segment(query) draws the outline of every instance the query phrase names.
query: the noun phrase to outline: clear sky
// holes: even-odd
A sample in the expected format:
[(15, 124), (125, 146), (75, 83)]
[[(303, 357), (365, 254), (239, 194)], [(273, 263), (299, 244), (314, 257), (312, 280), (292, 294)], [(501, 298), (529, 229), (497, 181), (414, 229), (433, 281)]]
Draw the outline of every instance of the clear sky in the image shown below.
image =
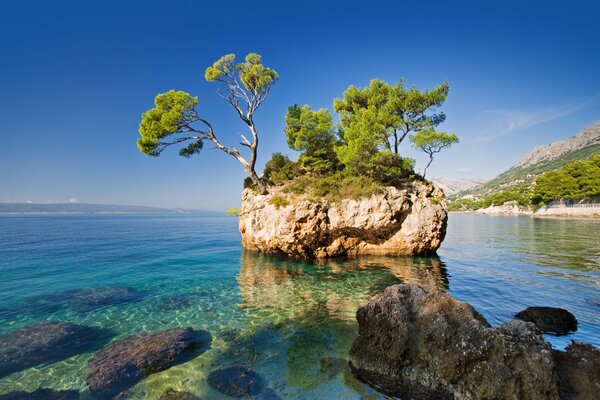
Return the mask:
[[(191, 160), (179, 157), (174, 149), (155, 159), (140, 154), (135, 145), (141, 112), (152, 107), (155, 94), (172, 89), (184, 90), (200, 97), (200, 113), (214, 124), (222, 141), (235, 145), (244, 128), (228, 105), (216, 96), (216, 86), (203, 80), (204, 69), (225, 53), (236, 53), (239, 58), (252, 51), (262, 55), (264, 63), (278, 72), (280, 79), (255, 117), (261, 134), (260, 170), (273, 151), (288, 152), (283, 131), (286, 108), (296, 102), (316, 108), (328, 107), (350, 85), (364, 86), (375, 77), (394, 83), (402, 77), (421, 88), (430, 88), (447, 79), (452, 87), (443, 109), (448, 119), (439, 129), (460, 135), (461, 143), (439, 155), (428, 172), (428, 176), (491, 178), (511, 166), (535, 146), (571, 136), (600, 118), (600, 1), (380, 1), (210, 1), (69, 1), (4, 1), (0, 15), (0, 202), (65, 202), (71, 199), (81, 202), (131, 204), (218, 210), (238, 206), (243, 171), (232, 157), (208, 148)], [(416, 156), (407, 142), (402, 144), (402, 154)], [(417, 155), (419, 169), (424, 159)]]

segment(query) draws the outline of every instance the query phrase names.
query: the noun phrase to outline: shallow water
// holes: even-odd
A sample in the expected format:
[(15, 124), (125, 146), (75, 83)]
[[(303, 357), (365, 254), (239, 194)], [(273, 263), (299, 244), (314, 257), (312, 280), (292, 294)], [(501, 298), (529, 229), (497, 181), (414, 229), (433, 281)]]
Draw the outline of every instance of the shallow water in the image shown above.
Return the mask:
[[(67, 321), (111, 329), (118, 337), (182, 326), (208, 330), (213, 337), (210, 349), (191, 361), (153, 375), (131, 389), (131, 399), (154, 399), (167, 388), (184, 390), (206, 399), (228, 398), (207, 386), (206, 376), (216, 369), (239, 365), (253, 368), (282, 399), (379, 399), (387, 398), (357, 381), (350, 375), (344, 362), (357, 328), (354, 316), (357, 307), (387, 286), (399, 282), (417, 282), (427, 287), (446, 290), (459, 299), (472, 303), (494, 326), (507, 321), (516, 312), (530, 305), (558, 306), (571, 310), (579, 320), (579, 331), (566, 337), (546, 337), (556, 348), (563, 348), (572, 338), (600, 345), (600, 220), (569, 220), (451, 214), (447, 237), (437, 257), (375, 258), (333, 262), (321, 265), (264, 256), (241, 251), (236, 218), (186, 215), (37, 215), (0, 217), (0, 335), (44, 320)], [(39, 387), (81, 390), (83, 399), (91, 397), (86, 388), (87, 363), (94, 353), (84, 353), (58, 362), (31, 368), (0, 378), (0, 394), (15, 390), (33, 390)]]

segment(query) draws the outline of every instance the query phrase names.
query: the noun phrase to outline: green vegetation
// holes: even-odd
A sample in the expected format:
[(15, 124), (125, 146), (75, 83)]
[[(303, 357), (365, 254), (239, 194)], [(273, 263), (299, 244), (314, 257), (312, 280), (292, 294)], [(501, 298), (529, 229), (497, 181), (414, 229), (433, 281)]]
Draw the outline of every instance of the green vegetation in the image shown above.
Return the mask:
[(428, 162), (425, 167), (423, 173), (423, 177), (426, 177), (426, 172), (433, 160), (433, 155), (440, 152), (443, 149), (449, 147), (453, 144), (459, 142), (458, 137), (454, 134), (448, 134), (444, 132), (437, 132), (431, 129), (424, 129), (410, 136), (410, 139), (416, 149), (420, 150), (428, 154), (429, 158)]
[(532, 188), (532, 192), (531, 199), (533, 204), (544, 204), (556, 200), (588, 200), (600, 196), (600, 153), (585, 160), (580, 160), (571, 162), (561, 169), (556, 171), (548, 171), (538, 178)]
[(241, 212), (241, 208), (232, 208), (226, 211), (227, 216), (228, 215), (235, 216), (239, 216), (239, 215)]
[(199, 115), (196, 109), (199, 99), (185, 92), (172, 90), (155, 96), (155, 107), (143, 114), (139, 129), (140, 137), (137, 142), (140, 152), (157, 158), (165, 148), (173, 145), (186, 144), (179, 152), (183, 157), (190, 157), (200, 152), (206, 140), (213, 143), (213, 148), (218, 149), (233, 157), (243, 166), (254, 186), (262, 193), (266, 192), (266, 184), (260, 179), (255, 171), (258, 146), (258, 131), (253, 118), (256, 111), (266, 99), (272, 86), (279, 77), (275, 71), (262, 65), (261, 56), (252, 52), (246, 56), (245, 61), (235, 64), (235, 54), (229, 54), (222, 57), (205, 70), (205, 79), (210, 82), (217, 82), (222, 86), (219, 95), (235, 109), (238, 116), (251, 132), (251, 141), (241, 134), (241, 144), (250, 150), (250, 158), (246, 159), (234, 146), (228, 147), (221, 144), (211, 124)]
[(285, 193), (304, 195), (316, 200), (323, 198), (334, 201), (346, 198), (359, 198), (376, 193), (388, 186), (402, 187), (408, 181), (421, 178), (414, 173), (415, 160), (400, 156), (399, 145), (411, 131), (416, 135), (424, 131), (429, 132), (430, 143), (424, 145), (436, 152), (459, 140), (455, 135), (435, 132), (435, 127), (445, 120), (445, 114), (434, 112), (444, 101), (448, 93), (448, 84), (444, 83), (430, 91), (419, 91), (416, 87), (406, 88), (404, 80), (393, 86), (375, 78), (366, 89), (350, 86), (343, 94), (342, 99), (334, 99), (334, 110), (339, 114), (340, 124), (335, 124), (330, 112), (326, 109), (314, 110), (307, 105), (302, 106), (296, 105), (289, 107), (285, 120), (287, 141), (290, 148), (301, 153), (295, 162), (280, 153), (275, 153), (266, 164), (262, 179), (269, 184), (282, 186)]
[(513, 167), (486, 183), (477, 187), (476, 189), (458, 193), (450, 197), (451, 201), (466, 195), (472, 195), (476, 197), (482, 198), (492, 193), (496, 193), (505, 190), (511, 186), (524, 184), (529, 185), (533, 183), (537, 177), (547, 171), (554, 170), (561, 168), (573, 161), (586, 159), (592, 155), (600, 153), (600, 144), (597, 144), (566, 153), (556, 158), (549, 161), (523, 167)]
[[(339, 114), (339, 124), (334, 123), (331, 112), (327, 109), (313, 110), (307, 105), (289, 107), (285, 118), (287, 143), (290, 148), (301, 153), (295, 162), (286, 155), (276, 152), (266, 164), (261, 178), (256, 172), (258, 144), (258, 131), (254, 121), (254, 114), (267, 97), (278, 76), (275, 71), (264, 66), (260, 55), (253, 53), (246, 56), (244, 62), (236, 63), (234, 54), (228, 54), (220, 58), (205, 70), (205, 80), (220, 84), (218, 95), (232, 106), (251, 134), (248, 138), (242, 134), (240, 144), (249, 149), (249, 157), (244, 157), (236, 147), (222, 145), (210, 122), (197, 112), (198, 98), (185, 92), (172, 90), (156, 95), (154, 107), (143, 114), (139, 129), (138, 149), (143, 153), (157, 158), (168, 146), (181, 145), (179, 154), (188, 158), (199, 153), (208, 141), (215, 148), (235, 158), (249, 175), (244, 181), (244, 188), (251, 188), (262, 194), (267, 194), (269, 185), (284, 186), (288, 193), (305, 194), (313, 198), (339, 199), (348, 197), (355, 198), (372, 194), (387, 186), (402, 187), (407, 181), (424, 178), (414, 175), (415, 160), (400, 156), (399, 146), (408, 134), (416, 147), (430, 155), (424, 174), (432, 161), (434, 154), (458, 141), (456, 136), (434, 131), (446, 119), (445, 113), (435, 111), (444, 103), (450, 86), (445, 82), (431, 90), (419, 90), (415, 86), (407, 87), (404, 80), (392, 85), (378, 79), (372, 80), (367, 88), (351, 86), (333, 104), (334, 111)], [(275, 199), (277, 208), (284, 204)]]
[(520, 205), (526, 207), (532, 207), (542, 206), (551, 202), (569, 200), (579, 201), (594, 199), (600, 197), (600, 154), (596, 154), (584, 160), (578, 160), (570, 162), (560, 169), (548, 171), (538, 177), (532, 184), (526, 183), (518, 184), (499, 192), (488, 195), (481, 200), (465, 199), (453, 200), (448, 207), (452, 211), (471, 210), (501, 205), (508, 201), (516, 201)]
[(269, 201), (270, 204), (274, 205), (277, 210), (281, 207), (286, 207), (284, 206), (290, 205), (289, 204), (288, 200), (284, 197), (280, 195), (277, 194), (272, 197)]

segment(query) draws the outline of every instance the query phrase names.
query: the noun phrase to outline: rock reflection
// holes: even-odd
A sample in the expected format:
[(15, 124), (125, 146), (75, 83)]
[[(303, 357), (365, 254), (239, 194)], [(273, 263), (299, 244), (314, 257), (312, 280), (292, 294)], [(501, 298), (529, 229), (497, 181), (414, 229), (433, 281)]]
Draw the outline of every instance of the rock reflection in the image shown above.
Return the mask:
[(357, 259), (331, 261), (319, 264), (244, 251), (241, 260), (241, 268), (238, 279), (244, 307), (251, 316), (271, 318), (271, 322), (278, 322), (290, 318), (297, 319), (309, 313), (325, 314), (330, 317), (354, 321), (354, 315), (357, 308), (386, 287), (398, 283), (418, 283), (430, 290), (440, 290), (445, 291), (448, 287), (448, 279), (445, 266), (438, 257), (365, 257)]

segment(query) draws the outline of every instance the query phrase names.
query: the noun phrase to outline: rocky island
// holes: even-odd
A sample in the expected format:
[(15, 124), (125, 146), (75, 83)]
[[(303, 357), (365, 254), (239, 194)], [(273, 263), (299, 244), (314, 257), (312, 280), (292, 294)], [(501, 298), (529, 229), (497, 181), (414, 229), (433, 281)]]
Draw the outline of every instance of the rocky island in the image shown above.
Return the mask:
[[(446, 233), (447, 215), (442, 191), (425, 182), (414, 182), (402, 190), (392, 187), (382, 189), (381, 193), (358, 199), (344, 199), (336, 202), (296, 199), (278, 190), (272, 190), (266, 195), (256, 194), (250, 189), (245, 190), (242, 197), (242, 207), (239, 216), (239, 227), (244, 248), (269, 253), (277, 253), (308, 258), (324, 258), (345, 256), (382, 255), (389, 256), (425, 254), (435, 252), (442, 242)], [(286, 205), (274, 205), (273, 198), (282, 200)]]

